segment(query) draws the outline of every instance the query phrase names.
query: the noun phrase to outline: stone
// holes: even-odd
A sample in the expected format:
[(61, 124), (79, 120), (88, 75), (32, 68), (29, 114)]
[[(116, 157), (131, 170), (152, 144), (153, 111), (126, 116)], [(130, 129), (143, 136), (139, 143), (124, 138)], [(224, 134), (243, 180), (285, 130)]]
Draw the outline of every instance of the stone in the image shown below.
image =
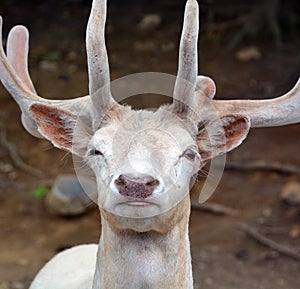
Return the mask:
[(52, 72), (56, 72), (58, 69), (58, 64), (55, 62), (46, 60), (42, 60), (41, 62), (40, 60), (39, 66), (41, 70)]
[(138, 30), (143, 31), (155, 30), (157, 28), (161, 25), (162, 19), (160, 15), (156, 14), (146, 14), (142, 19), (137, 25)]
[(282, 201), (284, 201), (284, 202), (294, 206), (300, 206), (300, 183), (296, 182), (288, 182), (283, 188), (280, 196)]
[[(80, 183), (76, 176), (70, 175), (60, 175), (55, 181), (52, 187), (51, 192), (47, 194), (45, 201), (46, 207), (49, 212), (57, 215), (66, 216), (73, 216), (80, 215), (86, 212), (92, 208), (94, 208), (92, 199), (97, 201), (97, 193), (96, 184), (89, 179), (80, 178)], [(86, 189), (89, 189), (87, 194)], [(90, 193), (93, 192), (93, 195)]]
[(12, 165), (8, 163), (0, 162), (0, 172), (5, 173), (9, 173), (13, 171), (13, 167)]
[(262, 55), (261, 52), (258, 47), (254, 46), (250, 46), (239, 50), (236, 54), (236, 58), (240, 61), (243, 62), (247, 62), (253, 60), (257, 60), (261, 59)]

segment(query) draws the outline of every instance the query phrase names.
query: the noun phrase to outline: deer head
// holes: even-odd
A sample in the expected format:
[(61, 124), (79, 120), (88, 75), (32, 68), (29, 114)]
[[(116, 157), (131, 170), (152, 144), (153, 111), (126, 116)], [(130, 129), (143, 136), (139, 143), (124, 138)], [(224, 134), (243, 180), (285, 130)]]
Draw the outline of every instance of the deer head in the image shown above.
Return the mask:
[(162, 216), (180, 204), (188, 196), (190, 179), (210, 160), (239, 146), (246, 137), (251, 126), (272, 126), (283, 125), (300, 121), (300, 82), (286, 95), (270, 100), (251, 101), (247, 100), (231, 101), (212, 100), (215, 94), (215, 84), (209, 77), (197, 76), (198, 6), (196, 0), (187, 0), (183, 29), (180, 45), (178, 70), (173, 95), (174, 100), (172, 104), (163, 106), (155, 111), (134, 110), (127, 106), (120, 106), (112, 96), (110, 85), (109, 65), (105, 44), (104, 33), (106, 17), (106, 0), (94, 0), (87, 28), (86, 39), (89, 81), (89, 96), (62, 101), (45, 99), (37, 95), (27, 70), (28, 32), (24, 26), (15, 26), (8, 36), (6, 56), (1, 45), (0, 56), (0, 75), (2, 83), (14, 98), (21, 108), (23, 125), (32, 135), (48, 139), (55, 147), (72, 153), (83, 159), (95, 173), (99, 193), (98, 204), (103, 213), (110, 216), (119, 227), (133, 229), (139, 231), (160, 230), (159, 223), (145, 221), (145, 218)]

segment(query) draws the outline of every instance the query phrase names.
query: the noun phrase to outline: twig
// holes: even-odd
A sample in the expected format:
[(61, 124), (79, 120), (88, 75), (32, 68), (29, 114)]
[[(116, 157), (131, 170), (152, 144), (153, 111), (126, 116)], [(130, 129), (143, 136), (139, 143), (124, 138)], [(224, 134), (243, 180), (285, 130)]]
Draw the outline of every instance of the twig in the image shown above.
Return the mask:
[(226, 169), (233, 170), (242, 170), (244, 171), (253, 170), (274, 171), (285, 174), (295, 174), (300, 175), (300, 167), (295, 165), (285, 163), (281, 163), (276, 161), (267, 161), (269, 162), (263, 161), (258, 160), (256, 161), (240, 161), (228, 162), (226, 165)]
[(229, 207), (219, 204), (211, 202), (208, 202), (204, 204), (200, 204), (194, 201), (192, 201), (192, 209), (206, 211), (213, 213), (222, 215), (235, 216), (238, 214), (238, 210), (233, 209)]
[(30, 166), (23, 161), (18, 154), (16, 149), (14, 145), (7, 140), (6, 135), (6, 131), (5, 127), (1, 124), (0, 125), (0, 144), (5, 148), (6, 148), (11, 158), (17, 167), (27, 173), (37, 177), (41, 177), (42, 176), (42, 172), (41, 171)]
[[(1, 177), (0, 180), (0, 189), (5, 189), (14, 187), (13, 188), (21, 192), (23, 192), (27, 190), (28, 188), (24, 184), (20, 184), (16, 182), (11, 181)], [(1, 289), (1, 285), (0, 287)]]
[(260, 230), (265, 234), (267, 235), (282, 234), (289, 234), (290, 230), (288, 227), (264, 227)]
[(296, 261), (300, 261), (300, 254), (296, 252), (291, 248), (284, 245), (282, 245), (266, 237), (261, 234), (255, 229), (246, 224), (242, 223), (241, 225), (240, 223), (240, 228), (244, 231), (250, 236), (254, 239), (256, 240), (263, 245), (268, 247), (280, 253), (290, 257), (296, 260)]

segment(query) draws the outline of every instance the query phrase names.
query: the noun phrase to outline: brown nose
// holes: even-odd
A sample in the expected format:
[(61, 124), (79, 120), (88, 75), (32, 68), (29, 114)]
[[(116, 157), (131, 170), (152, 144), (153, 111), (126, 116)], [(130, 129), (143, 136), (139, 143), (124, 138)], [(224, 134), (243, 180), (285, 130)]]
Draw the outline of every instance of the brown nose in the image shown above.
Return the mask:
[(140, 198), (144, 199), (152, 195), (153, 192), (155, 188), (159, 185), (159, 181), (151, 176), (147, 176), (139, 178), (130, 177), (125, 175), (120, 175), (118, 179), (114, 180), (120, 194), (127, 197), (136, 198)]

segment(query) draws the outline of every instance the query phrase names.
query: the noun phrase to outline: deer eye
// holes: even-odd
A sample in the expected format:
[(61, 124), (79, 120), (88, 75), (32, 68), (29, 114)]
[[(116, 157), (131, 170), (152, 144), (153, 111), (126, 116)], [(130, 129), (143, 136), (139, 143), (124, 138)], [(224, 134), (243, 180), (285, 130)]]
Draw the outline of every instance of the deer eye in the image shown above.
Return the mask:
[(187, 151), (186, 149), (182, 155), (183, 156), (189, 160), (192, 161), (194, 161), (197, 155), (197, 154), (194, 150), (190, 149), (187, 149)]
[(95, 148), (91, 148), (88, 152), (88, 156), (103, 156), (103, 153), (99, 150), (98, 150)]

